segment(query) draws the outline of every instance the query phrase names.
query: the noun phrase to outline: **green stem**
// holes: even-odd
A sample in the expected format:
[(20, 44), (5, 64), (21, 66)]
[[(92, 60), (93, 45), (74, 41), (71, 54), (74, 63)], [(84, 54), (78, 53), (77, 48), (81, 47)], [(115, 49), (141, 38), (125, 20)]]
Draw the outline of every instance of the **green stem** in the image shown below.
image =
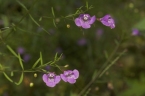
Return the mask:
[[(81, 96), (89, 87), (96, 79), (101, 77), (114, 63), (123, 55), (125, 51), (124, 50), (121, 54), (121, 56), (119, 56), (116, 58), (114, 59), (116, 60), (112, 60), (115, 62), (113, 62), (107, 66), (107, 65), (113, 57), (118, 49), (120, 45), (121, 42), (119, 42), (110, 56), (107, 60), (103, 65), (101, 70), (100, 70), (96, 76), (96, 77), (93, 78), (83, 89), (79, 94), (78, 96)], [(104, 68), (105, 66), (105, 70)]]

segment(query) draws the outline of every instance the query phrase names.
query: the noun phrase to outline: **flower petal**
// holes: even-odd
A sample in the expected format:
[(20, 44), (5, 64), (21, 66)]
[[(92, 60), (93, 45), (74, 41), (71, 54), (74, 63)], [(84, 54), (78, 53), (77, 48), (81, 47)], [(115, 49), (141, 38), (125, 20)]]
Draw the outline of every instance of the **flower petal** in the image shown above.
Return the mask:
[(54, 82), (47, 82), (46, 85), (50, 87), (53, 87), (57, 84)]
[(43, 77), (42, 77), (44, 82), (47, 83), (48, 82), (48, 78), (47, 74), (44, 74)]
[(89, 23), (88, 22), (85, 22), (81, 23), (81, 24), (84, 29), (87, 29), (91, 27)]
[(56, 76), (55, 78), (55, 82), (56, 84), (60, 82), (61, 79), (60, 76)]
[(108, 23), (110, 23), (110, 28), (112, 28), (110, 29), (115, 28), (115, 24), (113, 19), (112, 18), (108, 20)]
[(102, 19), (106, 21), (109, 21), (107, 20), (111, 17), (108, 13), (107, 15), (105, 15)]
[(76, 80), (72, 78), (68, 78), (68, 82), (71, 84), (73, 84), (77, 81)]
[(106, 21), (101, 18), (100, 20), (102, 24), (106, 26), (110, 26), (110, 22), (109, 24), (108, 21)]
[(73, 79), (77, 79), (79, 76), (79, 71), (75, 69), (73, 71), (75, 78)]
[(96, 18), (96, 16), (91, 17), (91, 20), (89, 22), (89, 24), (93, 24), (95, 22)]
[(67, 82), (67, 79), (64, 74), (61, 74), (60, 76), (64, 82)]
[(76, 18), (75, 20), (75, 24), (79, 27), (81, 26), (80, 18)]
[(115, 28), (115, 24), (111, 24), (110, 27), (111, 29)]

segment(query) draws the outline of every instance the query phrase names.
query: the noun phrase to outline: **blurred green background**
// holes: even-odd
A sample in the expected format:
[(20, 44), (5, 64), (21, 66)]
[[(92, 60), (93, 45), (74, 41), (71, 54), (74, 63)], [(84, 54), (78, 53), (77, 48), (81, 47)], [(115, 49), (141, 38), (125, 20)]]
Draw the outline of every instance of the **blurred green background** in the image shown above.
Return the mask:
[[(21, 68), (18, 59), (7, 49), (5, 44), (7, 44), (17, 53), (20, 49), (24, 51), (21, 55), (24, 60), (24, 68), (27, 69), (31, 68), (36, 60), (39, 58), (40, 51), (42, 52), (44, 63), (53, 60), (53, 59), (57, 51), (58, 55), (63, 54), (63, 58), (57, 63), (60, 66), (70, 65), (67, 69), (71, 70), (75, 69), (79, 70), (80, 76), (77, 81), (74, 85), (69, 84), (62, 81), (53, 88), (50, 88), (46, 86), (42, 79), (43, 73), (37, 73), (38, 76), (35, 78), (33, 73), (25, 73), (24, 76), (23, 82), (18, 86), (13, 83), (9, 82), (4, 76), (1, 70), (0, 77), (0, 96), (78, 96), (78, 95), (97, 73), (101, 69), (103, 65), (107, 60), (106, 56), (110, 57), (113, 52), (113, 56), (107, 64), (109, 65), (124, 49), (128, 51), (110, 68), (105, 73), (101, 78), (96, 79), (82, 95), (83, 96), (145, 96), (145, 28), (145, 0), (87, 0), (89, 1), (81, 0), (21, 0), (17, 1), (13, 0), (0, 0), (0, 29), (1, 27), (0, 36), (0, 63), (4, 66), (10, 70), (21, 70)], [(85, 11), (86, 1), (89, 5), (94, 7), (86, 12), (92, 16), (95, 15), (98, 19), (109, 13), (115, 20), (116, 25), (115, 29), (111, 29), (105, 26), (97, 21), (92, 25), (90, 29), (85, 29), (79, 28), (74, 24), (74, 19), (80, 15), (69, 18), (62, 18), (63, 16), (67, 16), (75, 13), (81, 6), (85, 6), (81, 9)], [(47, 70), (52, 72), (53, 71), (57, 74), (63, 73), (59, 69), (52, 67), (48, 66)], [(141, 34), (133, 37), (132, 33), (132, 28), (137, 28)], [(20, 73), (16, 72), (11, 78), (15, 81), (18, 81), (20, 77)], [(45, 18), (48, 17), (53, 17), (51, 8), (53, 7), (55, 15), (55, 18)], [(117, 44), (114, 42), (119, 42), (120, 46), (115, 50)], [(21, 6), (22, 3), (25, 7), (30, 11), (26, 11), (24, 7)], [(30, 83), (34, 83), (34, 87), (30, 87)], [(9, 76), (10, 76), (10, 72), (6, 72)], [(54, 24), (53, 19), (55, 21), (56, 27)], [(40, 27), (35, 23), (39, 23)], [(30, 17), (30, 13), (33, 18)], [(40, 21), (38, 20), (43, 17)], [(70, 28), (67, 27), (69, 24)], [(49, 34), (46, 32), (47, 30)]]

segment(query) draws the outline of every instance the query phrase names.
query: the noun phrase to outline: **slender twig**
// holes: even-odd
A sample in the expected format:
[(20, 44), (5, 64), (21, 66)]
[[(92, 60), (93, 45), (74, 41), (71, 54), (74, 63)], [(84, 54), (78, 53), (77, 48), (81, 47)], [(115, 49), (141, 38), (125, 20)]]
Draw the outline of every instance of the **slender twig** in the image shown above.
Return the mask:
[[(120, 55), (113, 60), (115, 62), (112, 62), (112, 63), (108, 65), (108, 64), (115, 54), (119, 47), (121, 42), (119, 42), (112, 53), (104, 64), (103, 63), (102, 70), (100, 70), (96, 76), (96, 77), (93, 78), (83, 89), (79, 94), (78, 96), (81, 96), (89, 87), (94, 81), (102, 76), (114, 63), (123, 55), (124, 51), (122, 53), (120, 57)], [(105, 68), (104, 69), (104, 67), (105, 67)]]

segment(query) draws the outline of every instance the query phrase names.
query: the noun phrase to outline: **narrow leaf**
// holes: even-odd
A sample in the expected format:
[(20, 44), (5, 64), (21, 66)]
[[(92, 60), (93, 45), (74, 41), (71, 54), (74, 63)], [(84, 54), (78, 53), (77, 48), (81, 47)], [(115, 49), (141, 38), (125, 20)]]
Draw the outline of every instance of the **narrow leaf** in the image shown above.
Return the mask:
[(54, 10), (52, 6), (51, 8), (53, 17), (55, 17)]
[(53, 18), (53, 23), (56, 28), (57, 28), (56, 24), (54, 19)]
[(29, 14), (30, 17), (34, 23), (40, 27), (40, 26), (34, 18)]
[(56, 62), (57, 58), (58, 53), (56, 53), (54, 58)]
[(3, 71), (4, 76), (11, 82), (13, 82), (13, 80), (4, 72)]
[(40, 22), (42, 19), (42, 17), (40, 17), (39, 20)]
[(59, 61), (61, 59), (63, 54), (62, 53), (58, 59)]
[(104, 53), (107, 60), (109, 57), (107, 51), (105, 49)]
[(20, 54), (18, 54), (18, 57), (21, 68), (24, 70), (24, 69), (21, 57), (20, 58)]
[(39, 58), (34, 64), (32, 67), (33, 68), (35, 68), (41, 59)]
[(34, 23), (38, 26), (42, 28), (42, 30), (49, 34), (47, 31), (48, 30), (46, 30), (39, 25), (41, 24), (37, 23), (37, 21), (32, 17), (33, 16), (29, 14), (30, 17)]
[(21, 74), (21, 76), (18, 82), (15, 82), (16, 85), (20, 85), (22, 83), (24, 75), (23, 71)]
[(84, 7), (82, 6), (79, 8), (78, 9), (75, 13), (74, 15), (76, 15), (80, 13), (80, 10)]
[(40, 55), (41, 65), (43, 65), (43, 61), (42, 54), (40, 51)]
[(11, 72), (11, 76), (14, 76), (14, 72), (12, 70)]
[(17, 0), (17, 1), (24, 9), (28, 11), (24, 4)]
[(86, 0), (86, 5), (87, 11), (89, 9), (88, 2)]
[(14, 51), (9, 45), (6, 45), (9, 50), (14, 56), (18, 57), (18, 56)]

